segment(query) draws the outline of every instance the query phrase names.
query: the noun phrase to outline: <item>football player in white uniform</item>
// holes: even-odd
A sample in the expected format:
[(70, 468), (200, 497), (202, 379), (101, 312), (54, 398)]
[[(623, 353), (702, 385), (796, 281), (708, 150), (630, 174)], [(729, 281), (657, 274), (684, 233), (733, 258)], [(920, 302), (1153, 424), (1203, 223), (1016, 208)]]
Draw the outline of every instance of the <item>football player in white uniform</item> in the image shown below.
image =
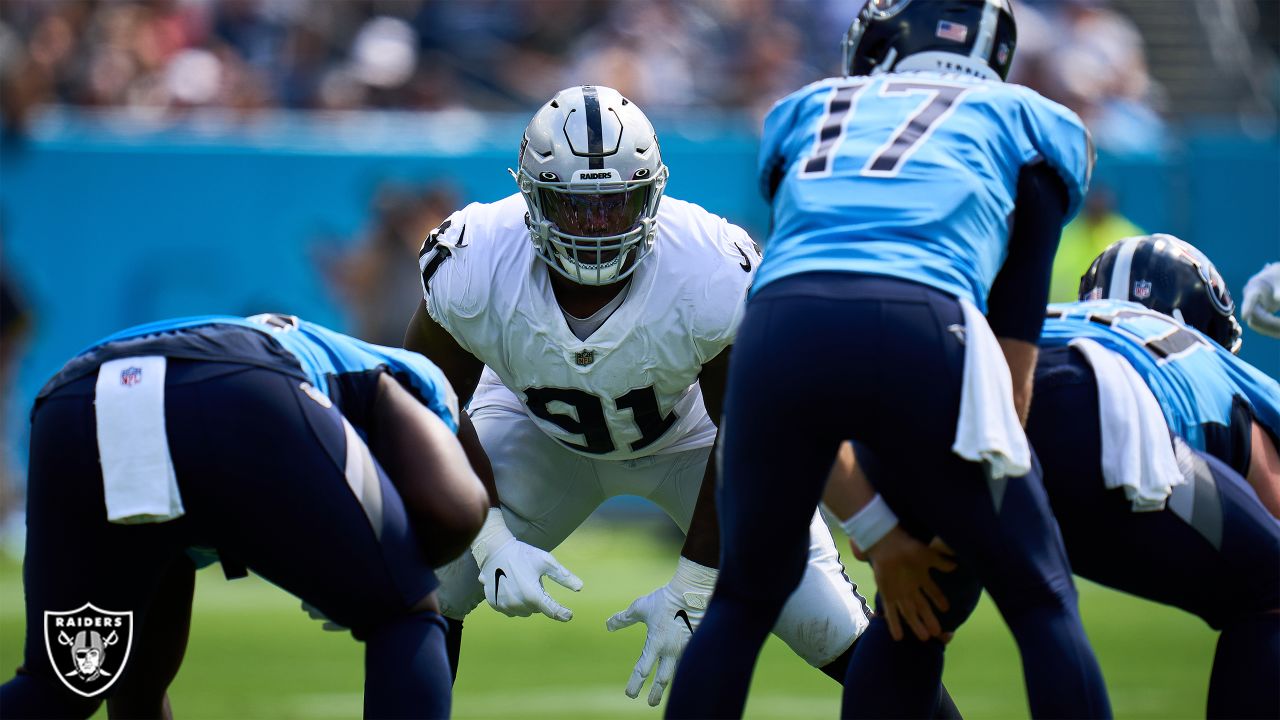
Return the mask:
[[(420, 254), (424, 300), (410, 324), (405, 345), (439, 363), (465, 401), (471, 390), (469, 412), (493, 468), (490, 516), (470, 552), (439, 571), (442, 612), (451, 619), (455, 673), (462, 619), (483, 600), (510, 617), (539, 613), (567, 622), (573, 614), (544, 592), (542, 575), (576, 592), (584, 584), (549, 553), (609, 497), (632, 494), (653, 500), (687, 533), (671, 582), (641, 597), (606, 622), (610, 631), (640, 622), (648, 626), (644, 648), (625, 691), (633, 699), (657, 665), (648, 703), (657, 706), (685, 645), (704, 613), (716, 579), (719, 549), (709, 457), (717, 432), (728, 356), (760, 255), (745, 231), (695, 205), (662, 195), (668, 175), (652, 125), (634, 103), (606, 86), (583, 86), (564, 89), (538, 111), (526, 129), (515, 176), (520, 191), (496, 203), (467, 205), (429, 235)], [(868, 623), (866, 604), (845, 575), (826, 525), (814, 514), (805, 576), (773, 631), (810, 664), (841, 680), (852, 644)]]

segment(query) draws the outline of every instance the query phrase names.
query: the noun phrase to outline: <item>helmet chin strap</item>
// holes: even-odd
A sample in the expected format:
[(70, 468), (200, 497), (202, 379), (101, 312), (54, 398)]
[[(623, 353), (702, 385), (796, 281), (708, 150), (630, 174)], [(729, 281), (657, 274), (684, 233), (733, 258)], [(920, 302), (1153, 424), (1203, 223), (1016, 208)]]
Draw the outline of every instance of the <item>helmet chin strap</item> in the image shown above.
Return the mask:
[(925, 51), (906, 56), (891, 67), (893, 72), (928, 71), (977, 77), (1002, 83), (999, 74), (982, 60), (944, 51)]

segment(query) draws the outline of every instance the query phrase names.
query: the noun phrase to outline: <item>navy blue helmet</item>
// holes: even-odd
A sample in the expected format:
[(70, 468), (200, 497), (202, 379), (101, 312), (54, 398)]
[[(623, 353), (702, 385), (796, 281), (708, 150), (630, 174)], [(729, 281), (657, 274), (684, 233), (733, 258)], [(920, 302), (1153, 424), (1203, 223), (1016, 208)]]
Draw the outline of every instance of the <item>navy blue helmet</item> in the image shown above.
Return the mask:
[(928, 70), (1004, 80), (1008, 73), (1016, 42), (1016, 27), (1009, 0), (868, 0), (849, 28), (843, 42), (843, 70), (848, 75), (865, 75), (893, 71)]
[(1238, 352), (1241, 342), (1241, 328), (1234, 316), (1234, 303), (1224, 280), (1206, 256), (1189, 243), (1166, 233), (1121, 239), (1112, 244), (1095, 259), (1080, 280), (1079, 300), (1113, 298), (1137, 302), (1155, 311), (1171, 316), (1200, 331), (1233, 353)]

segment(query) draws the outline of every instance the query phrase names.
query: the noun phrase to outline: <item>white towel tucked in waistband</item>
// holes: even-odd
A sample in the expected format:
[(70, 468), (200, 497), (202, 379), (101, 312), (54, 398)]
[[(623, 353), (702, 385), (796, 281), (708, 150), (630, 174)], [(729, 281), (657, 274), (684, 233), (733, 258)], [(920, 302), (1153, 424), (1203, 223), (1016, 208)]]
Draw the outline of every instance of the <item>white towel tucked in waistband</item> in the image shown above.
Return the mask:
[(1163, 510), (1173, 488), (1187, 482), (1176, 459), (1165, 418), (1156, 399), (1138, 373), (1120, 356), (1089, 339), (1077, 338), (1069, 344), (1080, 351), (1091, 366), (1097, 381), (1101, 434), (1102, 468), (1106, 487), (1110, 489), (1123, 487), (1135, 513)]
[(113, 360), (101, 364), (96, 385), (95, 408), (98, 444), (103, 476), (107, 518), (111, 522), (131, 524), (164, 522), (182, 516), (184, 512), (166, 434), (164, 393), (167, 358), (160, 356), (145, 356)]
[(1027, 474), (1031, 468), (1030, 447), (1014, 406), (1011, 375), (1003, 353), (983, 314), (969, 301), (961, 299), (965, 325), (964, 374), (958, 422), (952, 452), (967, 460), (987, 463), (990, 478), (997, 479), (1007, 476), (1017, 477)]

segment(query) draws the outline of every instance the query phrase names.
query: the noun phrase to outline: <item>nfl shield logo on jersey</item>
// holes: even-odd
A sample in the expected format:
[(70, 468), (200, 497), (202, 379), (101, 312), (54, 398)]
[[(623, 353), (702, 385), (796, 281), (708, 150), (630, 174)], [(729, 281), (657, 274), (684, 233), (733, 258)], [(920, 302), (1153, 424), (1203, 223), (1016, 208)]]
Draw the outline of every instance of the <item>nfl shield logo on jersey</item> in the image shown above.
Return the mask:
[(1141, 300), (1149, 298), (1151, 294), (1152, 284), (1149, 280), (1139, 280), (1134, 282), (1133, 294), (1134, 298)]
[(142, 371), (140, 368), (131, 366), (122, 371), (120, 379), (122, 385), (131, 386), (135, 385), (141, 382), (142, 378)]
[(576, 353), (574, 356), (575, 363), (579, 366), (584, 366), (592, 364), (595, 358), (595, 353), (594, 349), (586, 349)]
[(46, 649), (50, 662), (60, 679), (70, 690), (84, 697), (95, 697), (110, 688), (118, 678), (128, 659), (131, 648), (133, 613), (103, 610), (87, 603), (76, 610), (57, 612), (48, 610), (44, 614), (44, 629)]

